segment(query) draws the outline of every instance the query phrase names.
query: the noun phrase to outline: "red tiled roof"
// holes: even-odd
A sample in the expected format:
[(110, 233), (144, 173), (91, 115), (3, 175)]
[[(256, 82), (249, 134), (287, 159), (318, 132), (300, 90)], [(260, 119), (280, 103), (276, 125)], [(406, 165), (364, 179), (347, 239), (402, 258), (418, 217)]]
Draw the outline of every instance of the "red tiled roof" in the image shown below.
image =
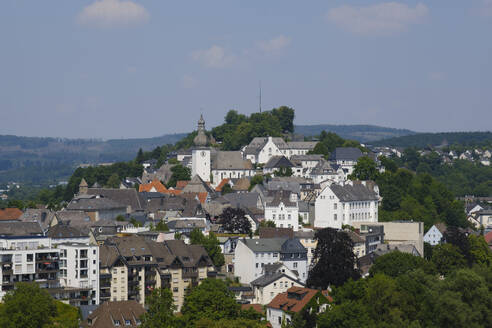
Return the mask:
[[(291, 287), (286, 292), (278, 294), (267, 306), (268, 307), (296, 313), (302, 310), (312, 298), (318, 294), (319, 290), (312, 289), (299, 287)], [(327, 291), (322, 291), (323, 296), (327, 297), (330, 302), (332, 301), (331, 297), (327, 295)], [(301, 296), (299, 300), (295, 297), (289, 297), (289, 294), (296, 294)]]
[(181, 181), (177, 181), (176, 185), (176, 189), (182, 189), (187, 186), (187, 184), (190, 182), (186, 180), (179, 180)]
[(182, 192), (182, 190), (174, 189), (169, 189), (164, 192), (166, 194), (180, 195)]
[(159, 180), (153, 180), (153, 181), (147, 184), (141, 184), (139, 187), (139, 192), (149, 192), (154, 188), (156, 192), (164, 193), (168, 190), (167, 189)]
[(231, 180), (226, 178), (222, 180), (215, 189), (215, 191), (219, 191), (218, 192), (222, 191), (222, 188)]
[(18, 220), (19, 218), (23, 213), (20, 209), (16, 208), (7, 208), (3, 209), (0, 209), (0, 219), (1, 221), (14, 220)]

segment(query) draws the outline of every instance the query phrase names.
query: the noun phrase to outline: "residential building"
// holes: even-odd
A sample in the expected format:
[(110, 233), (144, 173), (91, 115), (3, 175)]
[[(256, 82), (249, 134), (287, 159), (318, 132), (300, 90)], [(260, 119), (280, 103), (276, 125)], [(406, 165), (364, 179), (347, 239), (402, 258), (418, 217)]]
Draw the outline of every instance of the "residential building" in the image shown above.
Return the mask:
[(365, 241), (365, 254), (369, 254), (375, 251), (378, 246), (384, 242), (384, 225), (369, 225), (363, 224), (360, 225), (359, 234)]
[(364, 155), (359, 148), (351, 147), (337, 147), (330, 155), (329, 160), (334, 164), (340, 165), (344, 172), (346, 177), (352, 173), (354, 167), (357, 163), (358, 159)]
[(484, 228), (485, 232), (487, 233), (492, 230), (492, 208), (486, 208), (476, 212), (476, 219), (480, 225)]
[[(320, 313), (325, 311), (328, 305), (332, 300), (327, 291), (323, 291), (299, 287), (290, 287), (286, 292), (278, 294), (266, 307), (267, 319), (271, 325), (272, 328), (281, 328), (283, 323), (288, 324), (292, 321), (293, 315), (302, 311), (306, 311), (310, 313), (314, 310)], [(313, 307), (314, 304), (317, 307)]]
[[(399, 245), (414, 245), (420, 256), (423, 256), (424, 247), (423, 244), (423, 236), (424, 226), (423, 222), (405, 221), (394, 221), (390, 222), (378, 222), (369, 224), (372, 226), (384, 226), (384, 241), (386, 244), (398, 246)], [(353, 225), (356, 228), (360, 228), (362, 233), (364, 226), (368, 226), (363, 222), (354, 222)], [(369, 249), (366, 253), (370, 253)]]
[(312, 230), (301, 230), (294, 233), (295, 238), (298, 238), (302, 245), (306, 248), (307, 252), (307, 261), (308, 269), (311, 265), (312, 261), (315, 250), (317, 246), (317, 241), (315, 238), (315, 232)]
[(326, 186), (316, 198), (314, 210), (314, 217), (310, 217), (313, 227), (320, 228), (330, 227), (332, 228), (341, 229), (343, 225), (352, 225), (356, 222), (362, 222), (369, 223), (378, 222), (379, 187), (374, 182), (370, 181), (348, 181), (344, 184), (333, 184)]
[(284, 153), (279, 149), (281, 148), (285, 149), (287, 145), (283, 139), (278, 137), (255, 137), (249, 144), (242, 149), (243, 157), (250, 160), (254, 164), (264, 164), (268, 162), (272, 156), (280, 156)]
[(291, 161), (290, 161), (284, 156), (272, 156), (268, 161), (263, 167), (263, 174), (269, 174), (274, 175), (276, 171), (277, 171), (289, 169), (293, 170), (294, 166)]
[(20, 209), (16, 208), (3, 208), (5, 209), (0, 209), (0, 221), (4, 221), (19, 220), (23, 214), (23, 213)]
[(260, 239), (240, 239), (235, 250), (234, 264), (235, 274), (239, 278), (241, 283), (249, 283), (259, 277), (263, 274), (263, 267), (268, 264), (273, 264), (277, 262), (283, 263), (289, 270), (297, 272), (300, 281), (304, 282), (307, 278), (307, 251), (298, 239), (278, 238)]
[(101, 302), (108, 300), (116, 301), (127, 300), (135, 300), (144, 305), (147, 297), (154, 288), (171, 288), (174, 303), (179, 311), (183, 303), (185, 294), (190, 287), (195, 286), (208, 277), (215, 277), (216, 272), (211, 260), (203, 247), (196, 245), (186, 245), (182, 240), (170, 240), (158, 243), (139, 236), (132, 236), (109, 239), (100, 249), (100, 288)]
[(86, 328), (108, 328), (121, 327), (136, 328), (141, 326), (142, 321), (142, 317), (145, 313), (144, 306), (133, 300), (128, 301), (114, 301), (102, 303), (98, 308), (88, 315), (87, 319), (81, 324), (81, 327)]
[(269, 195), (273, 195), (273, 199), (265, 204), (265, 220), (269, 221), (273, 221), (277, 227), (282, 228), (291, 228), (295, 231), (297, 231), (299, 226), (299, 217), (297, 201), (297, 195), (290, 191), (284, 190), (280, 190), (276, 191), (270, 191)]
[(440, 244), (441, 244), (442, 240), (444, 236), (444, 232), (446, 231), (446, 225), (443, 223), (435, 223), (425, 234), (423, 238), (423, 241), (428, 243), (433, 246)]
[[(120, 215), (124, 216), (127, 212), (127, 207), (122, 204), (106, 198), (96, 195), (76, 195), (70, 202), (67, 206), (66, 209), (70, 211), (83, 211), (89, 216), (91, 221), (95, 222), (101, 220), (113, 220)], [(130, 190), (128, 189), (117, 189), (120, 190)]]
[(215, 187), (224, 179), (237, 179), (254, 176), (256, 172), (253, 167), (252, 162), (248, 159), (244, 159), (240, 151), (212, 151), (211, 156), (211, 165), (212, 183)]
[(81, 289), (79, 298), (71, 300), (72, 305), (80, 306), (81, 305), (95, 305), (99, 304), (99, 246), (71, 242), (58, 245), (60, 260), (59, 259), (60, 279), (60, 285), (63, 287), (77, 288)]
[(270, 303), (277, 294), (286, 292), (289, 288), (294, 286), (299, 287), (305, 287), (304, 283), (298, 280), (297, 275), (281, 263), (277, 262), (277, 263), (265, 265), (263, 270), (264, 274), (251, 282), (254, 294), (253, 303), (265, 305)]

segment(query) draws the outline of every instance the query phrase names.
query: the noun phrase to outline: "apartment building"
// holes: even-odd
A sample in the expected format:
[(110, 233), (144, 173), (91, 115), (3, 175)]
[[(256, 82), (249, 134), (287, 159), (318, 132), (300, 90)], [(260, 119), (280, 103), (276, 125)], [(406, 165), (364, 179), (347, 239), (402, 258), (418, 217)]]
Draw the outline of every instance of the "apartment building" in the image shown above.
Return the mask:
[(148, 240), (140, 236), (130, 236), (126, 237), (116, 237), (107, 241), (100, 249), (100, 289), (101, 301), (117, 301), (134, 300), (143, 305), (154, 288), (170, 288), (173, 294), (174, 303), (179, 311), (184, 301), (184, 296), (189, 288), (195, 286), (208, 277), (216, 277), (216, 271), (211, 260), (203, 247), (196, 245), (186, 245), (182, 240), (172, 240), (161, 243)]
[(299, 216), (297, 200), (297, 194), (287, 190), (273, 190), (269, 192), (269, 196), (274, 199), (265, 203), (265, 220), (274, 222), (276, 227), (283, 228), (291, 228), (295, 231), (298, 231), (299, 221)]

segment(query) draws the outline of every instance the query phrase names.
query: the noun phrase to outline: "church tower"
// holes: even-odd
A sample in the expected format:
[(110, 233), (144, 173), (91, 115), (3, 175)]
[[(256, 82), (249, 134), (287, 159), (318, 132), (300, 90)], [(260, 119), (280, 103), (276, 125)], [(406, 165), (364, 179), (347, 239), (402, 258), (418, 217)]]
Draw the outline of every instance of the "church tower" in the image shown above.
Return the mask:
[(205, 122), (201, 114), (198, 124), (198, 131), (197, 135), (194, 139), (194, 147), (192, 150), (192, 178), (196, 175), (200, 176), (201, 179), (206, 182), (210, 182), (211, 167), (211, 151), (207, 147), (209, 143), (209, 140), (205, 132)]

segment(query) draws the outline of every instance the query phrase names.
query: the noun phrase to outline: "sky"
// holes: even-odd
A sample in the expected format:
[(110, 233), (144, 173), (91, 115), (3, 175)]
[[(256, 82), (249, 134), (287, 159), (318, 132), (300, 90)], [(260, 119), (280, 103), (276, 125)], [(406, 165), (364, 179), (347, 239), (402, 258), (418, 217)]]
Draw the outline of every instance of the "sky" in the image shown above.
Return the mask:
[(295, 124), (370, 124), (426, 132), (449, 131), (490, 131), (492, 119), (492, 0), (400, 1), (396, 2), (364, 1), (225, 1), (49, 0), (42, 1), (4, 0), (0, 2), (0, 134), (78, 138), (121, 138), (150, 137), (193, 130), (201, 112), (209, 128), (221, 124), (229, 108), (248, 114), (259, 110), (259, 83), (262, 88), (262, 108), (266, 110), (283, 105), (296, 109)]

